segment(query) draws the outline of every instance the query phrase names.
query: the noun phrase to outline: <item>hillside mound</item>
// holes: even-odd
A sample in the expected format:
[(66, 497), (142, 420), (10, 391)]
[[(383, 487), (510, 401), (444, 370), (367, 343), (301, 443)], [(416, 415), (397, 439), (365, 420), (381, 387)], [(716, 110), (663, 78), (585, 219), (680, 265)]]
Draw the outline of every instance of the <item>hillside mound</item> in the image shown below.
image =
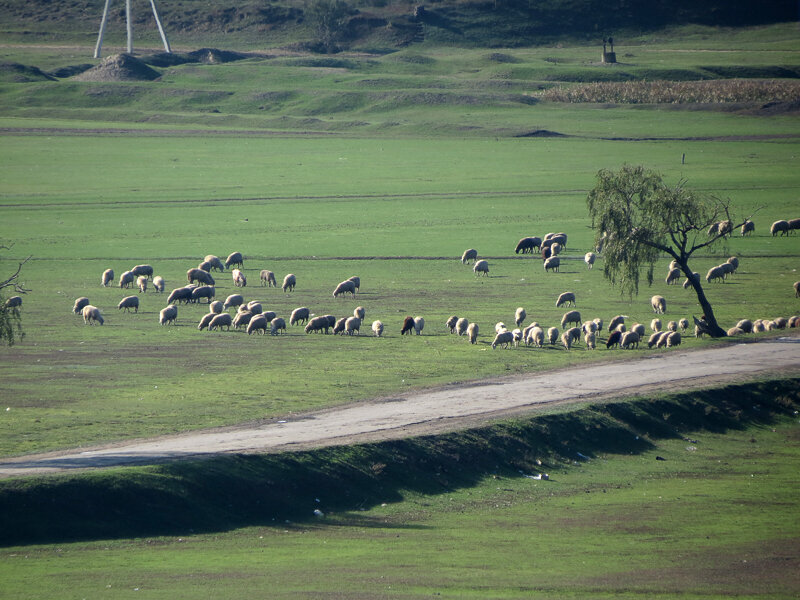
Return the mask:
[(249, 58), (246, 54), (232, 51), (228, 51), (210, 48), (203, 48), (188, 53), (189, 57), (201, 63), (216, 64), (232, 62)]
[(17, 63), (2, 63), (0, 66), (0, 81), (14, 83), (24, 83), (40, 81), (55, 81), (55, 78), (45, 73), (35, 66), (30, 66)]
[(74, 77), (73, 80), (84, 81), (104, 82), (119, 81), (150, 81), (160, 77), (160, 73), (150, 67), (142, 61), (128, 54), (118, 54), (107, 57), (98, 65)]

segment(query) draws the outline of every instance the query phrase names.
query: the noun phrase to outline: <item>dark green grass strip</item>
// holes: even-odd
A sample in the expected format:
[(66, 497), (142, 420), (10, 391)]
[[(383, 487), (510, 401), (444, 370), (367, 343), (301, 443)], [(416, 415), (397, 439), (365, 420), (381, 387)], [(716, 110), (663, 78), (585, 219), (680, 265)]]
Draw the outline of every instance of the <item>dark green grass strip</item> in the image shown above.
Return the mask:
[[(212, 532), (257, 525), (270, 525), (313, 518), (313, 510), (336, 511), (352, 510), (400, 500), (407, 491), (434, 495), (472, 486), (491, 473), (511, 477), (523, 472), (547, 471), (602, 454), (640, 453), (653, 449), (656, 440), (682, 437), (693, 432), (707, 431), (718, 433), (771, 423), (794, 413), (800, 406), (800, 379), (783, 379), (625, 402), (591, 405), (574, 411), (500, 423), (487, 427), (445, 435), (293, 453), (265, 455), (237, 455), (144, 468), (129, 468), (61, 476), (12, 479), (0, 483), (0, 545), (13, 545)], [(326, 498), (324, 506), (316, 499)]]

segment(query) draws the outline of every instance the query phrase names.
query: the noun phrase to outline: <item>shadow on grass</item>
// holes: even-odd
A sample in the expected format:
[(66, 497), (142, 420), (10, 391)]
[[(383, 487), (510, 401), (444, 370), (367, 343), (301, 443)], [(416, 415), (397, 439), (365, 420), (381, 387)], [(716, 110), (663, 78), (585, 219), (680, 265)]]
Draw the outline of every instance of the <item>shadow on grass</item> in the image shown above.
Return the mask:
[[(436, 494), (475, 485), (490, 473), (519, 478), (521, 472), (537, 472), (596, 455), (641, 453), (653, 449), (655, 441), (701, 431), (722, 432), (771, 423), (794, 412), (800, 405), (799, 378), (739, 385), (656, 398), (647, 398), (590, 406), (569, 412), (510, 421), (451, 434), (300, 452), (264, 455), (232, 455), (146, 467), (117, 469), (60, 476), (25, 478), (0, 482), (0, 545), (12, 545), (211, 532), (256, 525), (268, 526), (315, 519), (314, 512), (347, 511), (401, 500), (405, 492)], [(385, 527), (383, 523), (364, 520), (363, 527)]]

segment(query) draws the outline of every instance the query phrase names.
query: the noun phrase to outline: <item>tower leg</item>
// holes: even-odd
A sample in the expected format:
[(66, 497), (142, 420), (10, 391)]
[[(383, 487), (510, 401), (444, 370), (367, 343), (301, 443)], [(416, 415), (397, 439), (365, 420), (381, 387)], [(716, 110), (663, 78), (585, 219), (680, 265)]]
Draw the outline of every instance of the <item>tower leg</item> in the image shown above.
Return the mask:
[(131, 0), (126, 0), (126, 14), (127, 36), (127, 50), (128, 54), (133, 54), (133, 28), (131, 6)]
[(105, 0), (104, 10), (103, 13), (98, 37), (94, 53), (94, 58), (100, 58), (100, 54), (104, 35), (104, 31), (107, 23), (108, 14), (109, 10), (110, 0)]
[(155, 0), (150, 0), (153, 12), (158, 29), (166, 52), (171, 54), (171, 51), (169, 43), (158, 14), (156, 7)]

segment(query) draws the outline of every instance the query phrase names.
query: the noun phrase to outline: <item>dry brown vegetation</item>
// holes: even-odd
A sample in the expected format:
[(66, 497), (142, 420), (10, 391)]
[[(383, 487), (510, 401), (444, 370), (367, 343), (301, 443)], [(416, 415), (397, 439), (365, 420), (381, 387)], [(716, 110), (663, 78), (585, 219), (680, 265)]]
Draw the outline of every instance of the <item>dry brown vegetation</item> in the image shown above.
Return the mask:
[(567, 87), (561, 86), (544, 91), (540, 97), (545, 100), (557, 102), (582, 103), (651, 104), (712, 103), (783, 102), (795, 101), (800, 95), (800, 82), (784, 80), (733, 79), (735, 80), (693, 81), (677, 82), (673, 81), (597, 82)]

